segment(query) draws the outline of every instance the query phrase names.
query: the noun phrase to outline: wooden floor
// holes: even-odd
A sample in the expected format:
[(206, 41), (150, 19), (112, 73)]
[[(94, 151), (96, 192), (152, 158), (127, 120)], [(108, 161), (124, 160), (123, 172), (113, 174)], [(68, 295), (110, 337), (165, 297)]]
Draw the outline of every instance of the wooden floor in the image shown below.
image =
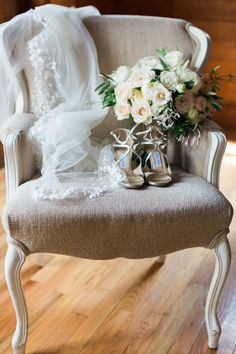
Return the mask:
[[(218, 351), (207, 350), (207, 337), (204, 322), (204, 305), (213, 269), (214, 260), (210, 251), (201, 249), (186, 250), (168, 256), (166, 264), (161, 267), (155, 263), (155, 259), (131, 260), (118, 259), (110, 261), (94, 261), (47, 255), (45, 267), (41, 268), (36, 265), (34, 255), (28, 258), (22, 272), (24, 288), (29, 310), (29, 335), (27, 353), (48, 354), (75, 354), (79, 353), (106, 354), (136, 353), (141, 354), (200, 354), (205, 353), (236, 354), (236, 217), (231, 226), (230, 242), (232, 247), (233, 261), (228, 280), (219, 307), (219, 313), (222, 326), (222, 334)], [(0, 354), (11, 354), (10, 343), (15, 323), (15, 318), (4, 280), (3, 264), (6, 247), (4, 233), (1, 228), (0, 248)], [(236, 207), (236, 143), (229, 143), (224, 160), (221, 183), (221, 189), (232, 203)], [(0, 206), (4, 205), (4, 196), (3, 171), (0, 171)]]

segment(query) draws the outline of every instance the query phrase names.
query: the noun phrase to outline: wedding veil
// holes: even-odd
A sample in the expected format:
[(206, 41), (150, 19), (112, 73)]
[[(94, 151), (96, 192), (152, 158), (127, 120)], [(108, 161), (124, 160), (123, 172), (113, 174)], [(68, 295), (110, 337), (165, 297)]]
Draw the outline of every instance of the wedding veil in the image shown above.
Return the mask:
[[(45, 5), (18, 16), (0, 27), (0, 41), (1, 51), (6, 54), (0, 61), (0, 77), (1, 81), (0, 90), (0, 117), (1, 121), (12, 114), (21, 91), (20, 75), (24, 73), (28, 82), (28, 95), (29, 99), (28, 110), (34, 114), (37, 120), (30, 132), (31, 138), (38, 150), (38, 156), (42, 156), (42, 176), (35, 187), (35, 195), (40, 198), (61, 199), (83, 192), (93, 197), (118, 186), (118, 182), (125, 177), (114, 162), (114, 156), (109, 145), (102, 149), (102, 145), (94, 141), (90, 137), (92, 129), (103, 121), (106, 115), (107, 111), (103, 109), (95, 89), (100, 82), (97, 54), (93, 40), (82, 22), (83, 18), (90, 16), (99, 16), (98, 10), (91, 6), (76, 9), (55, 5)], [(3, 103), (2, 97), (6, 98)]]

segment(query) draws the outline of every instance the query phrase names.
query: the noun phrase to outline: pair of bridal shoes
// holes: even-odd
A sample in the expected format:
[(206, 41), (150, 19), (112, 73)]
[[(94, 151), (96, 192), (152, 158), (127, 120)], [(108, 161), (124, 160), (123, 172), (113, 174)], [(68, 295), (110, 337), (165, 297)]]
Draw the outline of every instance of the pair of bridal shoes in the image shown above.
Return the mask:
[[(155, 125), (150, 125), (146, 130), (135, 132), (138, 125), (135, 125), (131, 130), (123, 128), (117, 129), (111, 132), (111, 134), (115, 140), (113, 144), (113, 148), (115, 152), (115, 158), (116, 162), (120, 168), (126, 175), (126, 181), (122, 181), (120, 184), (127, 188), (140, 188), (145, 182), (150, 185), (160, 187), (165, 186), (171, 182), (171, 169), (166, 155), (164, 151), (166, 147), (166, 138)], [(142, 159), (137, 148), (142, 146), (144, 152), (143, 154), (144, 158)]]

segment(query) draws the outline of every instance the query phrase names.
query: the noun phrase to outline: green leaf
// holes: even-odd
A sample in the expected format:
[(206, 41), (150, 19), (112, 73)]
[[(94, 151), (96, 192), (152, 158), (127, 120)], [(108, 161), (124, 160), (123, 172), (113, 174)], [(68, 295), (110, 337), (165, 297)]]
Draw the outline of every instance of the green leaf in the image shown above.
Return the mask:
[(161, 49), (156, 49), (157, 53), (158, 51), (159, 56), (164, 57), (167, 53), (167, 48), (159, 48)]
[(221, 111), (221, 107), (217, 102), (213, 101), (212, 103), (211, 101), (211, 105), (219, 112)]
[(106, 82), (102, 82), (101, 84), (96, 87), (95, 91), (97, 91), (105, 85), (106, 85)]
[(101, 95), (105, 93), (110, 87), (109, 83), (105, 85), (104, 85), (102, 89), (99, 91), (99, 95)]
[(108, 75), (104, 73), (100, 73), (101, 75), (111, 81), (115, 82), (115, 80), (111, 77)]
[(191, 90), (194, 86), (194, 80), (190, 80), (185, 82), (184, 83), (187, 89)]
[(165, 62), (160, 56), (159, 59), (162, 66), (165, 71), (169, 71), (169, 67), (168, 66)]
[(212, 69), (212, 73), (216, 73), (216, 71), (220, 69), (221, 66), (217, 66)]
[(159, 69), (152, 69), (153, 72), (154, 70), (155, 75), (158, 76), (161, 74), (161, 70)]

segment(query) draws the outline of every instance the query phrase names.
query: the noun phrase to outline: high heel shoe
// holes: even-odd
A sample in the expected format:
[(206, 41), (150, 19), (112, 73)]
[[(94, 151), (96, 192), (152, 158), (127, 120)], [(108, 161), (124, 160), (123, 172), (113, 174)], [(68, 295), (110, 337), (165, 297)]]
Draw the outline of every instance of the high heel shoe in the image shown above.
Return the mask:
[[(115, 140), (112, 146), (115, 152), (115, 156), (116, 162), (119, 166), (122, 171), (126, 173), (126, 180), (119, 182), (121, 186), (132, 189), (139, 188), (144, 184), (144, 180), (141, 167), (142, 161), (139, 155), (136, 153), (135, 148), (136, 145), (135, 140), (136, 139), (133, 133), (137, 126), (134, 126), (131, 130), (123, 128), (117, 129), (111, 132), (111, 134)], [(137, 166), (133, 169), (132, 166), (132, 158), (134, 154), (139, 162)]]
[(166, 146), (166, 138), (159, 130), (155, 125), (149, 127), (144, 133), (143, 141), (141, 143), (144, 147), (147, 156), (146, 156), (143, 169), (144, 175), (146, 182), (150, 185), (159, 187), (168, 185), (172, 180), (171, 173), (171, 169), (166, 155), (164, 151)]

